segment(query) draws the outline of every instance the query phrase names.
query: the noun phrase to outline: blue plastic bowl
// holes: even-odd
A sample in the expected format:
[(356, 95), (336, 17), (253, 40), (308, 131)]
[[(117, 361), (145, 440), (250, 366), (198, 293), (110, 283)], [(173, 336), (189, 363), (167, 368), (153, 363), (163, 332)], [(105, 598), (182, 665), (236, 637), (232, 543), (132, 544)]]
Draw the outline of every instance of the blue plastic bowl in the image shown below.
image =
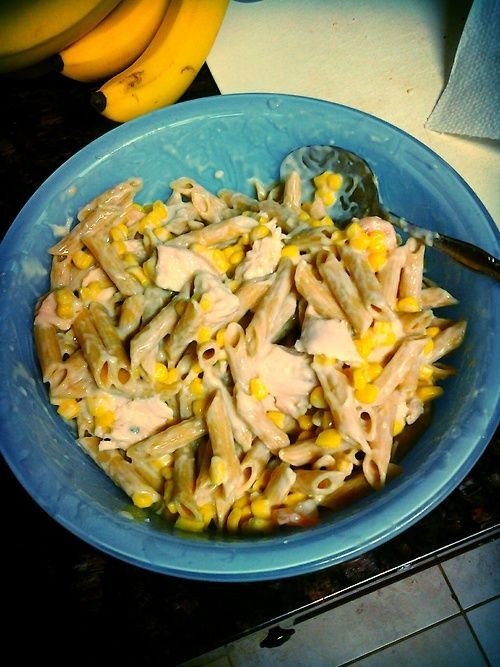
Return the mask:
[(182, 535), (142, 510), (132, 520), (124, 511), (130, 507), (127, 497), (78, 449), (71, 432), (48, 403), (46, 387), (42, 383), (31, 336), (34, 302), (48, 287), (49, 256), (46, 249), (54, 242), (53, 225), (63, 225), (85, 203), (110, 186), (133, 175), (144, 179), (141, 201), (167, 196), (170, 181), (185, 174), (195, 178), (213, 191), (225, 187), (252, 193), (250, 178), (257, 177), (267, 183), (277, 178), (280, 161), (289, 151), (301, 145), (333, 143), (351, 150), (366, 158), (378, 176), (384, 204), (413, 222), (472, 242), (499, 255), (498, 233), (490, 216), (465, 182), (432, 151), (400, 130), (362, 112), (318, 100), (283, 95), (245, 94), (196, 100), (172, 106), (120, 126), (87, 146), (56, 171), (27, 203), (11, 227), (0, 248), (0, 438), (5, 459), (25, 489), (41, 507), (65, 527), (99, 549), (144, 568), (187, 578), (227, 581), (244, 581), (284, 577), (320, 569), (356, 556), (397, 535), (424, 516), (457, 486), (485, 449), (497, 425), (500, 369), (498, 351), (500, 304), (498, 287), (493, 281), (465, 269), (433, 251), (426, 252), (428, 274), (461, 301), (449, 311), (450, 317), (467, 319), (469, 323), (465, 344), (449, 360), (457, 367), (457, 375), (446, 381), (446, 393), (436, 401), (434, 419), (404, 460), (404, 474), (390, 482), (383, 492), (373, 495), (336, 514), (326, 514), (318, 527), (250, 538), (215, 535)]

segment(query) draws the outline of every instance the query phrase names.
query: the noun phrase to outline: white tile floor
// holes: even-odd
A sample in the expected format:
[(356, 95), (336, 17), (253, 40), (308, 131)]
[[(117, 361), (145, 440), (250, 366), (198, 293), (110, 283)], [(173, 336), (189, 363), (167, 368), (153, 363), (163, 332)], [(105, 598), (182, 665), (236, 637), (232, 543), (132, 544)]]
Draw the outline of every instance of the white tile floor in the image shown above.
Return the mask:
[(281, 628), (293, 628), (294, 633), (286, 643), (276, 648), (261, 648), (260, 643), (268, 634), (267, 628), (185, 663), (181, 667), (339, 667), (345, 665), (352, 667), (447, 667), (500, 667), (500, 538), (376, 590), (308, 620), (291, 619), (281, 624)]

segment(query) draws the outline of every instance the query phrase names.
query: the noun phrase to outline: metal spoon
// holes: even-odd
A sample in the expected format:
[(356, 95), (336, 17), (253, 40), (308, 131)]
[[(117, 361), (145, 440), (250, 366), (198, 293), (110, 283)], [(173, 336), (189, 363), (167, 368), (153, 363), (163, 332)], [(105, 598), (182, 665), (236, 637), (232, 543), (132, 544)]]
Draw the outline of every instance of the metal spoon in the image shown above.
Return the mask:
[(448, 255), (466, 267), (500, 280), (500, 261), (496, 258), (478, 247), (466, 242), (415, 225), (386, 209), (381, 202), (378, 189), (377, 179), (367, 163), (357, 155), (340, 147), (315, 145), (301, 147), (288, 154), (281, 163), (280, 176), (283, 181), (294, 171), (298, 172), (301, 180), (303, 201), (313, 200), (315, 187), (312, 179), (325, 171), (343, 174), (343, 184), (336, 194), (336, 200), (327, 210), (337, 226), (344, 227), (353, 217), (362, 218), (371, 215), (376, 215), (390, 222), (395, 226), (424, 243)]

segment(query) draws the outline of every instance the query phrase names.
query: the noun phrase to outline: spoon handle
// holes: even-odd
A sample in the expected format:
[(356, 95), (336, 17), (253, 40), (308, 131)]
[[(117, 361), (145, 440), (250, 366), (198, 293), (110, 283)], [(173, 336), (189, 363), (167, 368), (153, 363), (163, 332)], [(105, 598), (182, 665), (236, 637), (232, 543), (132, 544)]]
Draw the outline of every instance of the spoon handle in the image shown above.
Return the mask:
[(451, 257), (455, 260), (469, 268), (489, 276), (500, 281), (500, 261), (496, 258), (480, 248), (471, 244), (439, 233), (433, 240), (432, 246), (443, 252)]
[(480, 248), (467, 242), (456, 239), (452, 237), (425, 229), (408, 222), (392, 213), (384, 210), (382, 216), (400, 229), (422, 242), (426, 245), (446, 254), (455, 260), (468, 268), (479, 272), (500, 281), (500, 261), (496, 258)]

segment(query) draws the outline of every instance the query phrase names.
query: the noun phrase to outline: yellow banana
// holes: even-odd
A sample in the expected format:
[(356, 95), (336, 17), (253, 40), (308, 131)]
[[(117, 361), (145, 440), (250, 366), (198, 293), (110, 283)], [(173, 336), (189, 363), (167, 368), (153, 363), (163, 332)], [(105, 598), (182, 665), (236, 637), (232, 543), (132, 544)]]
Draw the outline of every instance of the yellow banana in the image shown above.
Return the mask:
[(124, 122), (148, 112), (176, 102), (190, 85), (203, 64), (214, 42), (227, 8), (228, 0), (171, 0), (164, 18), (155, 36), (147, 48), (131, 66), (102, 85), (98, 91), (92, 94), (91, 104), (106, 117), (119, 122)]
[(102, 21), (91, 31), (59, 53), (58, 66), (63, 75), (75, 80), (88, 82), (106, 78), (122, 70), (136, 60), (152, 40), (158, 29), (165, 14), (169, 0), (123, 0), (120, 4)]
[(0, 73), (9, 72), (34, 65), (56, 53), (91, 30), (118, 4), (117, 0), (0, 0)]

